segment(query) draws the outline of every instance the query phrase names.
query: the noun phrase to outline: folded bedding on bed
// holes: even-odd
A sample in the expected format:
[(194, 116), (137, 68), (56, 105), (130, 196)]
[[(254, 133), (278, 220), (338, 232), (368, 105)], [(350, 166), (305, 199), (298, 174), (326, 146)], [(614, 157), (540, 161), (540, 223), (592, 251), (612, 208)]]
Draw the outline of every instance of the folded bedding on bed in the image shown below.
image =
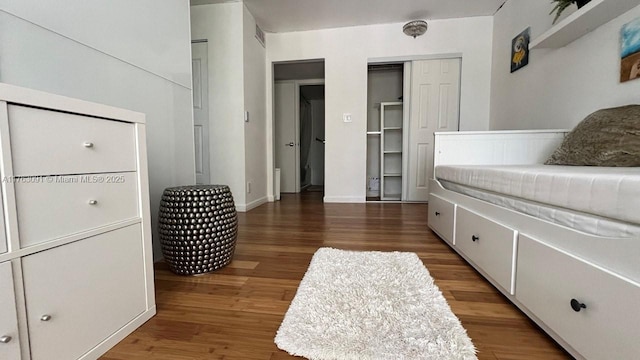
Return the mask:
[(634, 224), (640, 224), (640, 167), (593, 167), (546, 165), (442, 165), (435, 168), (436, 179), (526, 200)]

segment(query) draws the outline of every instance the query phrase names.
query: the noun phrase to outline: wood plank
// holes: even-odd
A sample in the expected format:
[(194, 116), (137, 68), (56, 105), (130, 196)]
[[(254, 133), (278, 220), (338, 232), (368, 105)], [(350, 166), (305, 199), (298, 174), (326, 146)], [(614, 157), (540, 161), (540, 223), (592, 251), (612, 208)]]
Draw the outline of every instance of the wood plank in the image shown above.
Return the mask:
[(194, 277), (178, 276), (170, 273), (165, 263), (156, 264), (156, 281), (158, 314), (107, 353), (102, 360), (259, 359), (297, 359), (279, 350), (272, 341), (315, 251), (322, 246), (354, 250), (409, 251), (418, 254), (477, 347), (479, 359), (510, 360), (549, 359), (571, 359), (568, 355), (427, 227), (427, 206), (423, 204), (322, 204), (322, 192), (309, 192), (296, 195), (282, 194), (282, 201), (263, 205), (247, 213), (240, 213), (238, 242), (233, 263), (212, 273)]

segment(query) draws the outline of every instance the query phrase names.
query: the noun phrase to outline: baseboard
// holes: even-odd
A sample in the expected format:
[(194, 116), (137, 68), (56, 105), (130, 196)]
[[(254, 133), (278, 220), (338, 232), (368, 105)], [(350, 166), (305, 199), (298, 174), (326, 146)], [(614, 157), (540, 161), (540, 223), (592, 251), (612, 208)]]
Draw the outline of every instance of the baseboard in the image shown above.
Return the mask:
[(324, 202), (327, 203), (363, 203), (367, 202), (365, 197), (342, 196), (325, 196), (324, 198)]
[(247, 204), (236, 204), (236, 211), (239, 212), (247, 212), (255, 208), (268, 202), (268, 196), (267, 198), (266, 196), (259, 199), (253, 201)]
[(267, 195), (267, 201), (269, 202), (273, 202), (275, 201), (275, 197), (273, 195), (269, 195), (268, 197)]

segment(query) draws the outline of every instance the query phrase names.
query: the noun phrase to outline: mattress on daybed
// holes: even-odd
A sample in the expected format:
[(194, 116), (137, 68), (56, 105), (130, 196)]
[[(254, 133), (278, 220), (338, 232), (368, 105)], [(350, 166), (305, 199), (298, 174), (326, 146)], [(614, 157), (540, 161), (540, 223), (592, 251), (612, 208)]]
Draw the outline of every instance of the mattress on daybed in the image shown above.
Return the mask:
[(446, 188), (499, 205), (593, 234), (604, 236), (634, 237), (640, 235), (640, 168), (587, 167), (546, 165), (516, 165), (496, 166), (459, 165), (455, 166), (436, 166), (435, 176)]

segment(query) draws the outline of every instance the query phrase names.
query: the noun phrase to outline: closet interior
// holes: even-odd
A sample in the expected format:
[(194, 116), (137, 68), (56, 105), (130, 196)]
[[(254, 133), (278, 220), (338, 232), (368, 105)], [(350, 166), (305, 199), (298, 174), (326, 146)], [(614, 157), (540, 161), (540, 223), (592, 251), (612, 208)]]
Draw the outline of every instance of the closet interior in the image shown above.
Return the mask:
[(404, 77), (404, 63), (393, 63), (391, 64), (369, 64), (368, 69), (367, 153), (367, 201), (399, 201), (403, 199), (402, 193), (403, 187), (403, 165), (404, 153), (403, 149), (404, 123), (404, 108), (403, 99)]

